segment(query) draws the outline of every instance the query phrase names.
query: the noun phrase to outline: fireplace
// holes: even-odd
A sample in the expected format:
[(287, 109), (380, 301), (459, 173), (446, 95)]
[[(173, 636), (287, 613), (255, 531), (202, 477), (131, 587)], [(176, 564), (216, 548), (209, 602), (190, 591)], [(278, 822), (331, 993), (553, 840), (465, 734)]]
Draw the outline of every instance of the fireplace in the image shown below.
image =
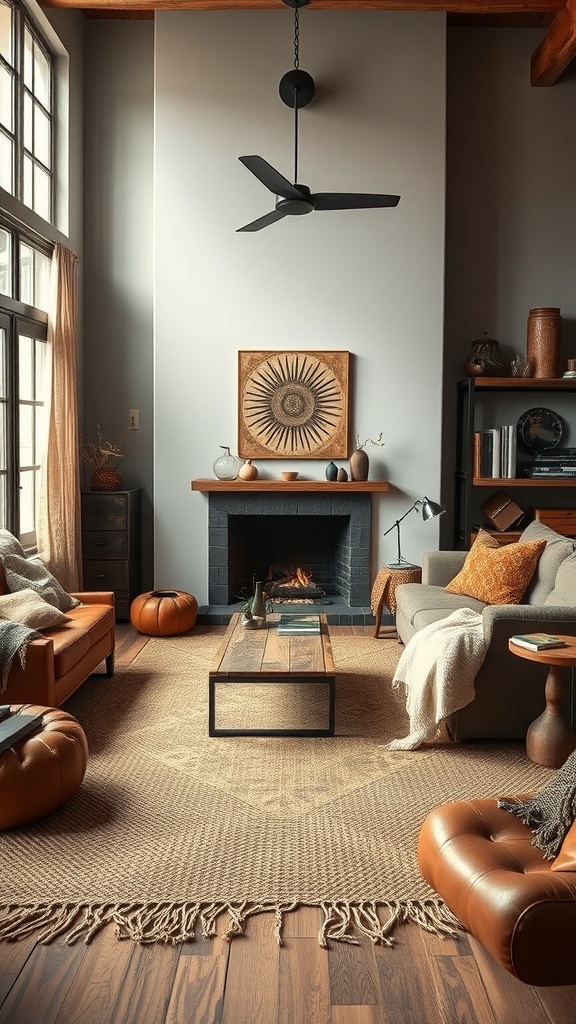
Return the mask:
[[(225, 623), (252, 591), (254, 579), (265, 581), (281, 567), (302, 569), (321, 592), (316, 605), (335, 624), (371, 624), (374, 620), (370, 610), (370, 567), (371, 493), (347, 492), (343, 489), (329, 493), (235, 492), (231, 490), (209, 494), (209, 608), (200, 609), (200, 622)], [(299, 611), (299, 605), (290, 605), (290, 611)], [(289, 610), (279, 603), (274, 610)]]

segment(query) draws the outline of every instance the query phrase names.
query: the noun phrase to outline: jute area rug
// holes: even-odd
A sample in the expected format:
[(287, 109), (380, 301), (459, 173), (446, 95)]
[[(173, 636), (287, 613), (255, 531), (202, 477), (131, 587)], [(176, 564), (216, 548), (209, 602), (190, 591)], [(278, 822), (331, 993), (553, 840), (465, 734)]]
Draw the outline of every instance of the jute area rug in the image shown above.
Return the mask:
[[(0, 835), (1, 900), (0, 939), (14, 939), (34, 935), (39, 941), (89, 939), (103, 926), (114, 922), (118, 936), (141, 942), (181, 942), (193, 940), (195, 933), (238, 935), (250, 915), (268, 911), (280, 943), (283, 915), (301, 904), (323, 908), (319, 940), (324, 946), (332, 939), (355, 941), (361, 932), (390, 945), (396, 923), (409, 919), (434, 932), (453, 931), (455, 919), (419, 875), (416, 858), (417, 836), (427, 813), (440, 802), (540, 790), (552, 774), (527, 760), (523, 744), (430, 744), (415, 751), (387, 752), (381, 744), (408, 731), (402, 699), (389, 685), (401, 648), (393, 641), (333, 636), (333, 649), (337, 672), (336, 737), (208, 737), (208, 670), (222, 637), (201, 630), (183, 637), (151, 639), (127, 671), (111, 680), (93, 676), (65, 706), (84, 725), (91, 754), (84, 782), (70, 802), (47, 819)], [(243, 686), (218, 695), (219, 714), (238, 725), (305, 723), (322, 712), (318, 688)]]

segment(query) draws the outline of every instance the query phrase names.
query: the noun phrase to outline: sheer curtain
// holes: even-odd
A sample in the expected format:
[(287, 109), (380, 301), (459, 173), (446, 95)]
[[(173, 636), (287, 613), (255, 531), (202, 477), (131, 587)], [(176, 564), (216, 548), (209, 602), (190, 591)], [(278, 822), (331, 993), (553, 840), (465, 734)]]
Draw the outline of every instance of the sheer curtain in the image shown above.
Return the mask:
[(82, 584), (80, 515), (80, 480), (78, 448), (77, 364), (76, 347), (77, 319), (76, 275), (78, 259), (74, 253), (61, 244), (56, 244), (53, 253), (51, 271), (46, 374), (47, 387), (44, 443), (37, 529), (38, 555), (67, 592), (79, 590)]

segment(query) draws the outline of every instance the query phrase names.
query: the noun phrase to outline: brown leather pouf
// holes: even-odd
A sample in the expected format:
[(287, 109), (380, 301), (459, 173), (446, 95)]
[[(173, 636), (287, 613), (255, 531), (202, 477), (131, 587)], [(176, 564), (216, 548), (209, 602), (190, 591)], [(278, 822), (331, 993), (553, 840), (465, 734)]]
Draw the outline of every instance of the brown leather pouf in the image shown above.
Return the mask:
[(195, 625), (198, 609), (198, 604), (196, 598), (190, 594), (179, 590), (157, 590), (137, 596), (132, 602), (130, 612), (130, 619), (133, 626), (142, 634), (152, 636), (170, 636), (184, 633), (190, 630)]
[(33, 714), (42, 713), (43, 717), (38, 729), (14, 743), (14, 745), (0, 754), (0, 829), (12, 828), (45, 816), (56, 810), (76, 792), (84, 778), (88, 757), (88, 746), (84, 731), (76, 719), (62, 710), (34, 705), (11, 705), (11, 713)]

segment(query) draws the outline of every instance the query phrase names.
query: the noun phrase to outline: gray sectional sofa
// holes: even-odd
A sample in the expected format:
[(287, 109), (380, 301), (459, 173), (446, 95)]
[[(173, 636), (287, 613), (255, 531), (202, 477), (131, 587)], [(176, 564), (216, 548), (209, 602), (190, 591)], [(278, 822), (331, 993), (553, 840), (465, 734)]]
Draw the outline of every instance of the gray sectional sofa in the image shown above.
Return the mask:
[[(517, 633), (538, 631), (576, 635), (576, 541), (561, 535), (537, 521), (528, 524), (519, 541), (546, 540), (546, 544), (522, 603), (517, 605), (489, 605), (470, 597), (447, 593), (444, 588), (462, 568), (467, 551), (427, 552), (423, 558), (422, 584), (403, 584), (396, 589), (396, 627), (401, 640), (405, 645), (418, 630), (462, 607), (472, 608), (482, 614), (485, 635), (489, 638), (489, 647), (483, 664), (475, 679), (475, 697), (472, 703), (449, 717), (446, 724), (449, 734), (454, 741), (485, 739), (524, 739), (528, 726), (545, 709), (544, 689), (547, 667), (515, 656), (508, 649), (509, 636)], [(568, 720), (574, 716), (569, 693), (565, 712)]]

